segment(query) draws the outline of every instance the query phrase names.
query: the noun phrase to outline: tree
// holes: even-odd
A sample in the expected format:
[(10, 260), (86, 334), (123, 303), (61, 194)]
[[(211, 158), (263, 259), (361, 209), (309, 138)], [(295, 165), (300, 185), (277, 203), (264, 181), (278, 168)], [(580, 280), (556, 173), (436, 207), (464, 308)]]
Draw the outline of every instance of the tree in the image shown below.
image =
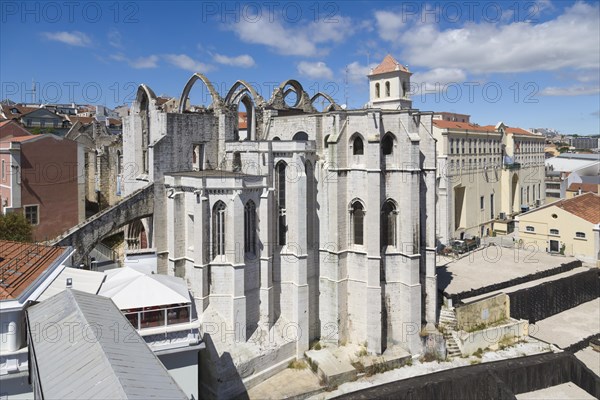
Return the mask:
[(0, 214), (0, 240), (8, 240), (24, 242), (32, 242), (32, 226), (22, 214), (18, 213), (8, 213), (4, 215)]

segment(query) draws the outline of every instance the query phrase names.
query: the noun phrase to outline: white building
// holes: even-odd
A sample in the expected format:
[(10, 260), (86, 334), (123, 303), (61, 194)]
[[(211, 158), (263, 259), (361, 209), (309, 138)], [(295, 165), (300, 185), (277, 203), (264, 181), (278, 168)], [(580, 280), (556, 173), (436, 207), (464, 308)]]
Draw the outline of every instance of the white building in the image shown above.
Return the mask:
[(438, 168), (438, 197), (437, 201), (438, 223), (437, 235), (439, 244), (446, 245), (453, 239), (489, 236), (492, 232), (505, 233), (511, 232), (514, 227), (513, 217), (521, 212), (544, 204), (545, 199), (544, 176), (544, 137), (521, 129), (508, 127), (501, 123), (496, 126), (480, 126), (472, 123), (443, 119), (433, 119), (433, 132), (437, 142)]
[[(157, 108), (154, 93), (145, 85), (140, 86), (129, 117), (124, 118), (124, 166), (134, 172), (124, 178), (126, 194), (153, 182), (155, 191), (154, 216), (129, 231), (127, 242), (136, 244), (135, 236), (145, 234), (149, 247), (156, 252), (158, 272), (184, 278), (193, 295), (207, 348), (200, 356), (202, 386), (212, 396), (232, 396), (286, 367), (293, 358), (302, 358), (312, 342), (318, 340), (336, 345), (346, 342), (365, 343), (370, 353), (378, 354), (397, 345), (415, 354), (422, 352), (419, 333), (424, 325), (436, 323), (437, 289), (435, 269), (435, 195), (436, 161), (431, 115), (412, 109), (407, 90), (410, 73), (389, 56), (369, 75), (372, 109), (343, 110), (324, 93), (309, 97), (297, 80), (284, 81), (267, 102), (246, 82), (238, 80), (223, 99), (204, 75), (195, 74), (184, 87), (178, 112), (166, 112)], [(200, 79), (212, 95), (212, 104), (206, 108), (185, 106), (191, 87)], [(240, 138), (238, 126), (238, 108), (241, 102), (247, 110), (247, 132)], [(313, 104), (320, 96), (331, 103), (322, 113), (315, 110)], [(295, 92), (296, 104), (286, 105), (286, 95)]]

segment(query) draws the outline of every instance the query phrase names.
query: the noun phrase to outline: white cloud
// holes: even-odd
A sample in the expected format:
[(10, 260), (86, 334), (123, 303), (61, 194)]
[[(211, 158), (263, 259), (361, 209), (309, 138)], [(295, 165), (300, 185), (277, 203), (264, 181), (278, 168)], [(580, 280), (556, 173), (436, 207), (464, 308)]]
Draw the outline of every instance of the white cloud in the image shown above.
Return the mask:
[[(355, 84), (367, 83), (367, 76), (372, 68), (374, 68), (379, 64), (375, 63), (371, 63), (370, 65), (363, 65), (356, 61), (347, 65), (348, 82)], [(343, 73), (345, 74), (346, 72), (344, 69)]]
[(111, 59), (122, 62), (126, 62), (130, 66), (135, 69), (147, 69), (156, 68), (158, 65), (159, 57), (155, 55), (151, 55), (146, 57), (140, 57), (132, 59), (129, 58), (120, 53), (118, 54), (114, 54), (110, 56)]
[(591, 87), (579, 86), (571, 86), (567, 87), (546, 87), (539, 93), (544, 96), (570, 96), (591, 95), (600, 94), (600, 86)]
[(108, 33), (108, 40), (110, 45), (116, 48), (121, 49), (123, 48), (122, 42), (122, 38), (121, 34), (117, 29), (113, 28), (111, 28), (111, 29)]
[(406, 23), (404, 16), (387, 11), (376, 11), (375, 14), (376, 23), (378, 31), (379, 36), (384, 40), (394, 42), (400, 39), (401, 30), (405, 27)]
[(183, 54), (169, 54), (164, 56), (167, 61), (171, 64), (179, 68), (192, 72), (197, 72), (204, 73), (212, 70), (212, 66), (193, 59), (187, 55)]
[(249, 55), (244, 54), (242, 55), (231, 57), (219, 54), (214, 54), (213, 57), (217, 63), (222, 64), (244, 68), (249, 68), (255, 66), (255, 62), (253, 58)]
[(340, 43), (349, 37), (353, 31), (352, 21), (346, 17), (336, 16), (336, 22), (329, 22), (324, 19), (306, 24), (299, 23), (294, 27), (285, 26), (278, 20), (271, 21), (267, 18), (243, 18), (237, 23), (228, 25), (227, 29), (232, 30), (243, 42), (264, 45), (278, 53), (283, 55), (306, 56), (316, 56), (326, 54), (328, 50), (317, 46), (318, 44), (333, 43)]
[(300, 74), (308, 77), (314, 79), (333, 79), (333, 73), (331, 69), (323, 62), (314, 62), (302, 61), (298, 64), (297, 69)]
[(84, 47), (89, 47), (92, 43), (91, 39), (84, 33), (78, 31), (74, 31), (70, 32), (63, 31), (61, 32), (44, 32), (43, 35), (46, 39), (53, 41), (57, 41), (63, 43), (73, 46)]
[(379, 31), (381, 37), (403, 49), (402, 62), (429, 68), (456, 68), (473, 73), (508, 73), (538, 71), (552, 71), (570, 67), (577, 69), (598, 69), (600, 65), (600, 54), (597, 50), (599, 45), (600, 27), (599, 17), (600, 5), (577, 2), (555, 18), (542, 23), (514, 22), (505, 24), (491, 23), (483, 21), (478, 23), (469, 22), (460, 27), (441, 30), (439, 25), (421, 23), (417, 22), (408, 29), (401, 30), (398, 20), (401, 16), (385, 16), (393, 22), (395, 17), (397, 29), (389, 32), (384, 29)]
[(411, 83), (414, 85), (413, 90), (419, 91), (422, 90), (428, 92), (440, 90), (443, 90), (445, 85), (453, 83), (463, 83), (466, 79), (466, 74), (462, 69), (454, 68), (436, 68), (428, 71), (415, 73), (411, 78)]

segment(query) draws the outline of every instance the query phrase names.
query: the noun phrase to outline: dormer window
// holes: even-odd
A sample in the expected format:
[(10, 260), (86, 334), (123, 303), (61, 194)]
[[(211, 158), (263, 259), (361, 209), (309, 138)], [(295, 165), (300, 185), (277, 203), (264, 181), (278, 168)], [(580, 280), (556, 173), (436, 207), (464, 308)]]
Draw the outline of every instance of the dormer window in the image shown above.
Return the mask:
[(12, 114), (18, 114), (19, 112), (17, 108), (13, 108), (10, 110)]

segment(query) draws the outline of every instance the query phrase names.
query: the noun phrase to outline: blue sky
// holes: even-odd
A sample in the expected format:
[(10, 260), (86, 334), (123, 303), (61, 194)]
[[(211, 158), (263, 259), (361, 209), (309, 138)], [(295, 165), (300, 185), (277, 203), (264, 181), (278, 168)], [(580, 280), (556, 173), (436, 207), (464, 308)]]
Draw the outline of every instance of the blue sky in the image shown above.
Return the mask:
[[(48, 102), (106, 103), (110, 107), (130, 101), (138, 83), (146, 83), (158, 94), (178, 96), (194, 71), (205, 73), (223, 95), (238, 78), (250, 82), (267, 100), (275, 86), (289, 78), (298, 79), (310, 95), (320, 90), (329, 94), (339, 103), (352, 108), (362, 107), (368, 100), (367, 72), (389, 53), (413, 72), (413, 106), (425, 110), (471, 113), (474, 123), (493, 124), (502, 121), (511, 126), (555, 128), (564, 133), (598, 134), (600, 121), (600, 10), (598, 1), (483, 2), (479, 1), (438, 2), (326, 2), (174, 2), (23, 2), (1, 1), (0, 6), (0, 98), (8, 97), (16, 101), (31, 101), (32, 80), (38, 81), (38, 96)], [(206, 90), (198, 83), (191, 92), (194, 104), (208, 102)]]

